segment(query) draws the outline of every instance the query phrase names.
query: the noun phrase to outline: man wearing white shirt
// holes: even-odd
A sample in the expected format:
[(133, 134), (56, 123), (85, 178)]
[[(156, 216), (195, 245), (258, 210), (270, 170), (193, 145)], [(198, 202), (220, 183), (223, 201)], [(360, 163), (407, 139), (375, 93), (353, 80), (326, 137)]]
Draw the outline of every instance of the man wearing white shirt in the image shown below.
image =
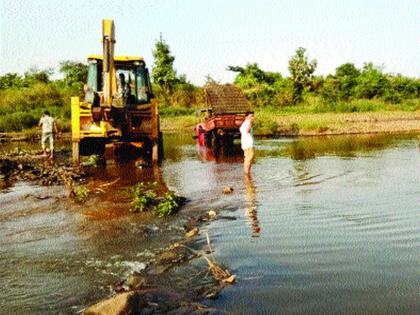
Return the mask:
[(51, 117), (49, 112), (45, 111), (39, 122), (38, 126), (41, 127), (42, 131), (41, 138), (41, 143), (44, 157), (47, 157), (46, 143), (48, 139), (49, 140), (50, 150), (50, 157), (52, 160), (54, 153), (54, 131), (57, 135), (58, 133), (58, 128), (54, 118)]
[(254, 160), (254, 149), (253, 130), (252, 126), (253, 126), (254, 117), (252, 112), (247, 112), (245, 119), (242, 124), (240, 128), (241, 138), (241, 147), (244, 152), (244, 175), (250, 175), (251, 166)]

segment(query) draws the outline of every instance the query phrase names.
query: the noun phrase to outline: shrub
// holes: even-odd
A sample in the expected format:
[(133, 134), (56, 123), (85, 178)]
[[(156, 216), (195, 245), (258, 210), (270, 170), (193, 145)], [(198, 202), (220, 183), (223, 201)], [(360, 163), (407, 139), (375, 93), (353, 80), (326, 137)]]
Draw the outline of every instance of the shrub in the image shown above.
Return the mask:
[(19, 131), (33, 127), (38, 123), (39, 117), (36, 117), (33, 112), (19, 112), (1, 116), (0, 117), (0, 132), (4, 132)]
[(86, 186), (81, 185), (79, 186), (75, 186), (74, 189), (74, 200), (79, 203), (82, 203), (86, 201), (89, 195), (90, 191)]
[(142, 181), (134, 186), (132, 190), (133, 198), (133, 204), (132, 211), (135, 212), (144, 212), (146, 209), (152, 202), (156, 197), (156, 194), (152, 191), (150, 189), (150, 185), (145, 185)]
[(182, 205), (183, 200), (184, 199), (179, 196), (178, 196), (172, 191), (170, 191), (165, 194), (164, 198), (153, 210), (154, 214), (158, 216), (159, 217), (163, 217), (169, 215), (178, 210), (181, 205)]

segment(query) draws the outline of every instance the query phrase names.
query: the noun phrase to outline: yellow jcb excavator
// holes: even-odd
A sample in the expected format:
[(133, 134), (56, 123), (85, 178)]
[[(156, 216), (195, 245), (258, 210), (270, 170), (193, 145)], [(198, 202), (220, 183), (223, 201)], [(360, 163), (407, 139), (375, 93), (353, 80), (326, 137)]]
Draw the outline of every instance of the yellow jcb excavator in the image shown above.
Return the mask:
[(104, 154), (106, 143), (121, 141), (127, 143), (132, 143), (150, 153), (153, 161), (158, 161), (161, 146), (161, 134), (159, 124), (158, 106), (152, 92), (148, 69), (142, 57), (130, 56), (114, 56), (115, 33), (113, 20), (102, 20), (102, 31), (103, 55), (88, 55), (88, 78), (84, 87), (85, 95), (83, 101), (76, 97), (71, 97), (72, 146), (74, 163), (79, 163), (80, 155)]

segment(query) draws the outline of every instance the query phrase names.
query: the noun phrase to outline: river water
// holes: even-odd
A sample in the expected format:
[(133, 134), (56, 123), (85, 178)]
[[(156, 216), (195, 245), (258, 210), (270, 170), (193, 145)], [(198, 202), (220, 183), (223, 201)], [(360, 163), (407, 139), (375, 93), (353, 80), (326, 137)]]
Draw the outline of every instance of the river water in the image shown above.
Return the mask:
[[(218, 299), (206, 303), (237, 314), (417, 314), (419, 309), (419, 258), (420, 240), (419, 203), (420, 155), (417, 136), (343, 136), (297, 139), (261, 139), (256, 141), (256, 163), (252, 169), (252, 178), (244, 178), (242, 171), (242, 154), (237, 143), (233, 149), (216, 152), (196, 146), (190, 135), (182, 136), (165, 136), (165, 158), (159, 170), (138, 169), (132, 164), (109, 163), (106, 170), (98, 173), (96, 179), (106, 182), (114, 178), (123, 178), (112, 197), (96, 196), (83, 205), (70, 204), (66, 201), (64, 188), (44, 188), (21, 182), (0, 192), (0, 268), (3, 287), (0, 294), (1, 314), (37, 314), (76, 313), (85, 306), (110, 293), (110, 285), (130, 272), (141, 270), (153, 254), (150, 249), (158, 248), (163, 235), (170, 237), (179, 229), (176, 217), (161, 221), (142, 215), (126, 214), (127, 200), (122, 191), (134, 183), (144, 179), (158, 180), (190, 200), (181, 211), (187, 213), (197, 209), (214, 210), (230, 220), (216, 220), (206, 226), (218, 262), (227, 266), (237, 277), (237, 283), (224, 289)], [(97, 207), (113, 210), (98, 216)], [(225, 186), (233, 187), (232, 194), (222, 194)], [(202, 234), (197, 241), (205, 242)]]

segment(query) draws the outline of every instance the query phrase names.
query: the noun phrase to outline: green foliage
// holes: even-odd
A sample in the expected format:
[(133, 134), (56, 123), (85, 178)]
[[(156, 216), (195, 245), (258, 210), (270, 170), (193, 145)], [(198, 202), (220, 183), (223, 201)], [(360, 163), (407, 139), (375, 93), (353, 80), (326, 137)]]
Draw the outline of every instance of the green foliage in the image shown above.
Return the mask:
[(363, 68), (361, 73), (357, 79), (357, 84), (355, 87), (355, 91), (356, 97), (361, 98), (371, 99), (375, 97), (379, 97), (383, 95), (386, 87), (387, 87), (387, 80), (385, 76), (380, 68), (375, 66), (371, 63), (366, 63)]
[(79, 203), (83, 203), (87, 200), (90, 193), (90, 189), (83, 185), (79, 185), (74, 187), (74, 200)]
[[(313, 76), (316, 66), (316, 60), (308, 61), (305, 49), (300, 47), (289, 61), (290, 77), (283, 77), (280, 73), (261, 70), (257, 63), (249, 63), (244, 67), (230, 65), (227, 69), (238, 73), (234, 81), (243, 91), (254, 109), (266, 109), (289, 113), (359, 112), (385, 110), (415, 111), (420, 109), (420, 79), (405, 77), (399, 74), (388, 74), (383, 72), (383, 68), (367, 62), (362, 69), (357, 69), (353, 63), (346, 63), (337, 67), (334, 74), (324, 76)], [(52, 70), (30, 69), (22, 75), (15, 73), (7, 73), (0, 77), (0, 132), (19, 131), (35, 127), (43, 111), (48, 110), (59, 122), (61, 131), (70, 130), (70, 97), (83, 94), (82, 87), (86, 80), (87, 65), (72, 61), (62, 61), (59, 69), (65, 76), (62, 80), (51, 80)], [(203, 88), (194, 85), (188, 81), (185, 75), (177, 76), (173, 66), (175, 59), (166, 43), (161, 39), (156, 44), (154, 54), (155, 62), (152, 72), (154, 93), (160, 106), (159, 113), (164, 117), (192, 115), (196, 109), (205, 107), (206, 100)], [(268, 119), (256, 127), (262, 132), (278, 129), (276, 123)], [(212, 83), (219, 83), (208, 74), (205, 82)]]
[(259, 135), (274, 135), (277, 133), (279, 126), (277, 122), (270, 118), (262, 120), (257, 117), (256, 121), (254, 125), (255, 133)]
[(28, 71), (24, 73), (23, 84), (25, 86), (30, 86), (39, 83), (45, 83), (45, 84), (50, 82), (50, 77), (54, 72), (52, 68), (48, 69), (40, 70), (36, 68), (32, 68)]
[(178, 77), (173, 67), (175, 57), (171, 55), (169, 46), (161, 39), (156, 42), (155, 50), (153, 51), (154, 61), (154, 66), (152, 70), (152, 76), (155, 95), (157, 97), (158, 103), (163, 107), (174, 106), (180, 106), (189, 108), (195, 105), (204, 103), (204, 94), (203, 89), (198, 88), (188, 81), (185, 75), (181, 75)]
[(288, 68), (291, 75), (291, 79), (293, 83), (293, 102), (296, 104), (301, 102), (303, 98), (302, 96), (305, 87), (316, 68), (317, 64), (316, 60), (309, 61), (305, 54), (306, 50), (305, 48), (299, 47), (296, 51), (295, 55), (289, 60), (289, 64)]
[(161, 218), (162, 217), (167, 216), (178, 210), (182, 203), (182, 198), (176, 195), (173, 191), (168, 191), (165, 195), (163, 200), (153, 209), (153, 213), (157, 216)]
[(193, 105), (204, 101), (204, 93), (203, 89), (198, 88), (189, 82), (186, 81), (185, 77), (181, 76), (182, 80), (177, 83), (171, 96), (170, 95), (170, 100), (171, 106), (183, 106), (189, 108)]
[(99, 159), (99, 156), (94, 154), (92, 155), (90, 155), (86, 160), (81, 163), (82, 166), (91, 167), (97, 167)]
[(160, 109), (159, 114), (163, 117), (171, 117), (180, 116), (193, 115), (196, 110), (192, 108), (182, 107), (164, 107)]
[(172, 191), (166, 193), (163, 198), (158, 197), (157, 190), (157, 183), (155, 182), (149, 184), (145, 184), (141, 181), (132, 188), (133, 203), (132, 212), (143, 212), (150, 209), (153, 211), (153, 214), (159, 217), (163, 217), (171, 214), (179, 209), (185, 199), (177, 195)]
[(81, 92), (84, 84), (87, 80), (87, 75), (88, 71), (87, 69), (87, 65), (82, 63), (68, 60), (69, 61), (62, 61), (60, 64), (59, 71), (64, 74), (63, 84), (68, 87), (73, 88)]
[(16, 73), (6, 73), (6, 74), (0, 77), (0, 90), (3, 90), (13, 88), (19, 88), (23, 86), (23, 78)]
[(420, 98), (420, 81), (412, 79), (398, 75), (394, 76), (388, 75), (386, 77), (387, 83), (387, 87), (384, 92), (383, 95), (385, 101), (394, 104), (399, 104), (405, 100), (412, 98)]
[(156, 198), (156, 193), (155, 193), (151, 190), (151, 186), (153, 186), (156, 184), (154, 183), (150, 185), (146, 185), (142, 182), (141, 182), (137, 184), (132, 188), (133, 202), (132, 212), (141, 212), (145, 211), (147, 207), (151, 205), (152, 201)]
[(358, 78), (360, 75), (360, 71), (351, 63), (346, 63), (336, 68), (337, 90), (337, 94), (338, 98), (344, 100), (348, 100), (354, 96)]
[[(36, 126), (42, 114), (45, 110), (49, 110), (53, 117), (61, 121), (68, 121), (70, 117), (70, 108), (69, 104), (66, 100), (62, 90), (52, 83), (47, 84), (38, 82), (28, 87), (15, 88), (15, 87), (0, 91), (0, 132), (21, 131), (25, 129), (32, 128)], [(59, 128), (63, 130), (61, 124)]]
[(239, 66), (230, 66), (226, 69), (235, 72), (240, 72), (235, 79), (234, 83), (243, 89), (246, 96), (255, 107), (261, 107), (273, 105), (283, 105), (288, 103), (285, 92), (287, 85), (287, 80), (283, 79), (280, 73), (270, 72), (265, 72), (259, 68), (256, 63), (252, 63), (243, 68)]
[(38, 123), (40, 116), (39, 117), (32, 112), (31, 113), (23, 112), (15, 112), (17, 113), (12, 113), (6, 116), (0, 116), (0, 132), (21, 131), (28, 129), (34, 126)]
[(173, 67), (175, 57), (171, 55), (169, 45), (165, 43), (161, 38), (155, 45), (155, 49), (153, 52), (154, 62), (154, 66), (152, 70), (152, 74), (153, 82), (161, 88), (165, 93), (169, 93), (173, 89), (175, 85), (178, 81), (177, 79), (176, 72)]

